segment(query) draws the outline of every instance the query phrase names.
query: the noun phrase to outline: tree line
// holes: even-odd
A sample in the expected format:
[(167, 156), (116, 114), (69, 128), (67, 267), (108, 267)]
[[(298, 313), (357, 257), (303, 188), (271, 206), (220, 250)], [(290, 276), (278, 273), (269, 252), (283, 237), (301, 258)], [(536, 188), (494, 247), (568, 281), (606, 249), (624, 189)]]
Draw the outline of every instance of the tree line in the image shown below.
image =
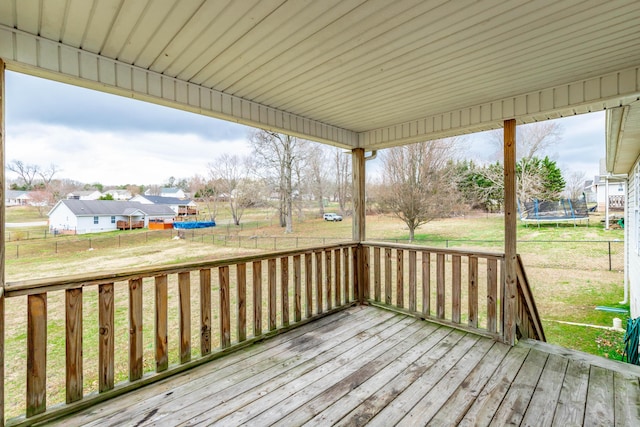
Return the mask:
[[(311, 206), (321, 217), (328, 201), (335, 203), (340, 214), (349, 216), (351, 209), (352, 182), (351, 173), (351, 152), (266, 130), (256, 130), (249, 135), (250, 155), (221, 154), (207, 162), (207, 174), (178, 179), (170, 177), (164, 186), (180, 188), (207, 206), (211, 219), (215, 220), (221, 206), (226, 205), (231, 213), (233, 223), (239, 226), (246, 208), (265, 206), (273, 207), (285, 232), (292, 232), (295, 214), (301, 219)], [(504, 197), (502, 160), (484, 164), (464, 158), (461, 154), (467, 142), (464, 136), (397, 147), (379, 151), (380, 174), (369, 174), (366, 192), (368, 210), (397, 215), (407, 226), (412, 240), (418, 227), (434, 219), (461, 214), (471, 209), (501, 211)], [(585, 174), (569, 174), (566, 179), (554, 161), (543, 153), (560, 140), (561, 129), (555, 122), (545, 122), (518, 128), (517, 196), (520, 201), (559, 199), (564, 192), (577, 199), (582, 191)], [(14, 160), (6, 167), (20, 177), (14, 186), (48, 193), (46, 200), (52, 204), (65, 196), (64, 189), (81, 183), (53, 179), (60, 169), (54, 165), (44, 168)], [(502, 131), (489, 133), (490, 144), (499, 152), (502, 146)], [(161, 186), (119, 186), (135, 193), (158, 190)], [(102, 192), (103, 185), (93, 184), (82, 188), (95, 187)]]

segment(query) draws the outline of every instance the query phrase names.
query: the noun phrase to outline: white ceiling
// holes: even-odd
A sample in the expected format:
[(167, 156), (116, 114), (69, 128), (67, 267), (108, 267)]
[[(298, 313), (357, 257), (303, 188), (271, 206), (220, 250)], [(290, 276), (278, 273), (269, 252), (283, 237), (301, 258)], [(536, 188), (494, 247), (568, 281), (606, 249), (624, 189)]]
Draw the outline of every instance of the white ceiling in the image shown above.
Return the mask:
[(181, 0), (0, 0), (0, 53), (10, 69), (252, 125), (277, 130), (344, 147), (376, 148), (499, 127), (504, 119), (516, 118), (520, 123), (615, 107), (637, 101), (640, 93), (640, 0), (515, 0), (511, 1), (439, 0)]

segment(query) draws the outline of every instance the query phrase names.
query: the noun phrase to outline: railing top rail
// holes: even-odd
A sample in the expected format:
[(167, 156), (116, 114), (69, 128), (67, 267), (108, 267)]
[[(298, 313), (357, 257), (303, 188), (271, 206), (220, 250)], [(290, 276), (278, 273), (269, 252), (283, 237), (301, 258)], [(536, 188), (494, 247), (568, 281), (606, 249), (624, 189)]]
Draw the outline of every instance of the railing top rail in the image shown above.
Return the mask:
[(361, 244), (367, 246), (374, 246), (388, 248), (398, 248), (410, 250), (424, 251), (454, 255), (471, 256), (500, 259), (504, 259), (504, 254), (499, 252), (484, 251), (480, 251), (472, 249), (457, 249), (434, 247), (411, 244), (390, 243), (375, 241), (366, 241)]
[(229, 265), (239, 264), (289, 256), (358, 246), (358, 242), (344, 242), (330, 245), (308, 247), (233, 257), (216, 260), (208, 260), (169, 265), (127, 269), (116, 272), (102, 272), (47, 278), (32, 279), (5, 283), (5, 297), (7, 298), (82, 287), (87, 286), (92, 286), (137, 278), (150, 277)]

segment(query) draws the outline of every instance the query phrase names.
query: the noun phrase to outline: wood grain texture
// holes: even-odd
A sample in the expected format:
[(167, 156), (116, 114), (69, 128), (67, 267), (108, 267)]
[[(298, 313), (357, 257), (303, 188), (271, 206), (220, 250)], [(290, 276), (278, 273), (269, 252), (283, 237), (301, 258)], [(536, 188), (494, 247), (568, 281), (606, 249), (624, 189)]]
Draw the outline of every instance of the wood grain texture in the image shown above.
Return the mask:
[(404, 301), (404, 251), (399, 248), (396, 252), (396, 307), (402, 308), (405, 306)]
[(487, 282), (486, 286), (487, 290), (486, 300), (487, 308), (487, 330), (490, 332), (497, 332), (497, 323), (498, 285), (498, 262), (494, 259), (487, 259)]
[(310, 318), (313, 313), (313, 289), (312, 285), (313, 279), (313, 269), (312, 265), (313, 261), (313, 253), (307, 253), (304, 255), (305, 263), (305, 317)]
[(237, 327), (238, 341), (241, 342), (246, 340), (247, 336), (247, 295), (246, 284), (247, 278), (246, 267), (246, 263), (241, 263), (236, 265), (237, 285)]
[(83, 363), (82, 354), (83, 333), (82, 288), (65, 290), (65, 314), (66, 336), (65, 342), (66, 356), (66, 403), (70, 403), (83, 399)]
[(161, 372), (167, 370), (169, 365), (168, 351), (168, 277), (165, 275), (155, 276), (154, 283), (155, 281), (155, 354), (156, 372)]
[(142, 279), (129, 279), (129, 380), (134, 381), (142, 378), (143, 372), (143, 304)]
[(441, 253), (438, 253), (436, 259), (436, 314), (439, 319), (444, 319), (445, 313), (445, 299), (446, 295), (445, 284), (445, 254)]
[(392, 302), (392, 252), (391, 248), (385, 248), (385, 264), (384, 262), (385, 268), (385, 303), (391, 306)]
[(332, 267), (333, 269), (332, 260), (332, 251), (324, 251), (325, 256), (324, 262), (325, 274), (324, 276), (325, 280), (326, 298), (327, 310), (331, 310), (333, 305), (333, 299), (332, 301), (333, 293), (333, 287), (334, 281), (332, 275)]
[(46, 371), (47, 361), (47, 294), (28, 295), (27, 302), (27, 368), (26, 391), (26, 413), (28, 417), (44, 412), (46, 409), (46, 393), (47, 375)]
[(342, 296), (342, 292), (343, 282), (347, 280), (341, 273), (341, 261), (342, 263), (341, 254), (341, 249), (334, 249), (334, 266), (335, 288), (335, 306), (341, 306), (343, 301)]
[(348, 302), (354, 300), (355, 298), (351, 285), (353, 282), (351, 263), (351, 258), (350, 254), (351, 250), (350, 248), (344, 248), (343, 253), (344, 280), (344, 299)]
[(99, 392), (104, 392), (113, 389), (114, 385), (114, 310), (114, 283), (104, 284), (99, 286), (99, 300), (98, 304), (99, 318), (99, 360), (98, 362)]
[(505, 343), (512, 345), (515, 343), (516, 335), (517, 263), (517, 215), (516, 192), (516, 121), (512, 119), (504, 121), (504, 217), (505, 238), (504, 287), (504, 328), (502, 332)]
[(374, 300), (380, 303), (381, 299), (381, 258), (380, 260), (381, 253), (381, 249), (378, 247), (374, 247), (373, 253), (374, 253), (373, 257), (374, 273)]
[(478, 303), (478, 257), (469, 257), (468, 260), (468, 325), (471, 327), (478, 328), (478, 314), (479, 310)]
[(275, 330), (277, 326), (276, 322), (277, 318), (277, 266), (276, 259), (272, 258), (267, 261), (268, 275), (268, 327), (270, 331)]
[(182, 272), (178, 274), (179, 311), (179, 347), (180, 363), (186, 363), (191, 360), (191, 287), (190, 272)]
[[(5, 351), (5, 291), (5, 245), (3, 240), (0, 244), (0, 342), (0, 384), (5, 384), (5, 362), (6, 358)], [(5, 97), (5, 62), (0, 58), (0, 164), (5, 165), (5, 110), (6, 106)], [(0, 389), (0, 425), (4, 425), (5, 415), (5, 390), (3, 385)], [(6, 203), (0, 203), (0, 235), (5, 236)], [(0, 173), (0, 181), (5, 183), (5, 171), (3, 167)], [(5, 201), (5, 190), (4, 186), (0, 186), (0, 195)]]
[(211, 337), (212, 333), (211, 316), (212, 311), (211, 292), (211, 269), (201, 269), (199, 272), (200, 307), (200, 347), (201, 355), (206, 355), (211, 353)]
[(220, 332), (221, 348), (226, 348), (230, 346), (231, 342), (231, 330), (230, 299), (230, 282), (229, 284), (230, 275), (228, 266), (218, 267), (219, 286), (220, 292), (219, 310), (220, 320)]
[(408, 283), (409, 297), (409, 304), (408, 306), (409, 310), (415, 312), (417, 309), (417, 303), (416, 299), (417, 295), (417, 253), (414, 249), (409, 252), (409, 279)]
[(315, 283), (316, 287), (315, 291), (316, 305), (316, 313), (319, 314), (323, 312), (323, 302), (325, 295), (323, 288), (323, 275), (322, 254), (321, 250), (314, 253), (315, 257)]
[(302, 274), (301, 259), (301, 255), (295, 255), (293, 258), (293, 265), (294, 271), (293, 275), (294, 283), (294, 321), (299, 322), (302, 317), (302, 294), (301, 290)]
[(452, 321), (455, 323), (461, 323), (461, 257), (455, 254), (452, 258)]
[(253, 303), (253, 335), (258, 336), (262, 335), (262, 261), (255, 261), (252, 265)]
[(282, 321), (284, 327), (289, 326), (290, 322), (290, 316), (289, 285), (289, 257), (281, 257), (280, 260), (280, 278), (281, 300), (281, 305)]
[(422, 269), (422, 312), (423, 314), (429, 316), (431, 311), (431, 306), (430, 302), (431, 298), (431, 257), (429, 252), (424, 251), (421, 253)]
[(365, 245), (361, 246), (363, 259), (362, 260), (362, 264), (363, 275), (362, 279), (363, 295), (363, 300), (369, 300), (371, 293), (371, 275), (370, 252), (370, 248)]

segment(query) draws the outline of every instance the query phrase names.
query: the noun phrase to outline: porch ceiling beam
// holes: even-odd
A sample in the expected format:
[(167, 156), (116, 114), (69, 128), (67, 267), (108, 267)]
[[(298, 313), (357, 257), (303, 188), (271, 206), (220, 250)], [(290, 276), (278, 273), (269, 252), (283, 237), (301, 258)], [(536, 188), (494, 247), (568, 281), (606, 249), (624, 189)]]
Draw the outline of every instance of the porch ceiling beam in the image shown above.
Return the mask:
[(357, 133), (264, 105), (203, 86), (184, 81), (59, 43), (18, 30), (0, 25), (0, 57), (6, 61), (7, 69), (96, 90), (141, 100), (182, 110), (239, 123), (254, 127), (266, 129), (345, 148), (355, 148), (358, 140)]
[(580, 80), (563, 85), (500, 99), (473, 106), (431, 115), (422, 118), (364, 132), (359, 133), (359, 146), (369, 150), (484, 131), (502, 127), (505, 120), (514, 119), (521, 124), (604, 110), (628, 104), (640, 100), (640, 65), (632, 68), (614, 72), (593, 78)]

